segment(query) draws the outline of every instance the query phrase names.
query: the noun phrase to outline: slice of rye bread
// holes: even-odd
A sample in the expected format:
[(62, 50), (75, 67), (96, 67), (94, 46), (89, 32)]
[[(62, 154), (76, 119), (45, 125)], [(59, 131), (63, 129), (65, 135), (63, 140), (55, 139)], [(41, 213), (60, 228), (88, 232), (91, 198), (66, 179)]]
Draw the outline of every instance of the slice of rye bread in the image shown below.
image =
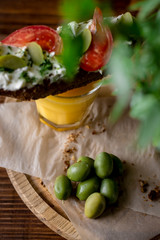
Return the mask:
[(47, 97), (49, 95), (54, 95), (65, 92), (72, 89), (87, 85), (88, 83), (99, 80), (103, 78), (103, 74), (99, 72), (87, 72), (81, 69), (79, 71), (74, 77), (71, 81), (67, 81), (62, 78), (60, 78), (56, 81), (50, 84), (50, 80), (46, 78), (43, 80), (43, 84), (38, 84), (30, 88), (25, 87), (18, 90), (13, 91), (9, 90), (0, 89), (0, 95), (10, 97), (16, 98), (22, 101), (27, 100), (35, 100), (41, 98)]

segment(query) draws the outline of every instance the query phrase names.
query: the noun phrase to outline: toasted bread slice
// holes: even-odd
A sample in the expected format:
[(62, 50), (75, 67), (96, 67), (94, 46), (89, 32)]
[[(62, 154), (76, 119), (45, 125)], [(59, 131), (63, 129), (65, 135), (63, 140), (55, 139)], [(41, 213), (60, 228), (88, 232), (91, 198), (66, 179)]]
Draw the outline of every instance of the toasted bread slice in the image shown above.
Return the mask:
[(72, 89), (84, 86), (91, 82), (99, 80), (103, 78), (103, 74), (98, 71), (96, 72), (87, 72), (81, 69), (79, 69), (79, 71), (74, 77), (71, 81), (67, 81), (62, 78), (59, 78), (56, 82), (50, 83), (49, 79), (46, 78), (43, 80), (43, 84), (39, 84), (32, 87), (33, 88), (29, 88), (25, 87), (14, 91), (8, 90), (0, 89), (0, 95), (5, 96), (16, 98), (22, 100), (35, 100), (41, 98), (43, 98), (49, 95), (54, 95), (62, 93)]

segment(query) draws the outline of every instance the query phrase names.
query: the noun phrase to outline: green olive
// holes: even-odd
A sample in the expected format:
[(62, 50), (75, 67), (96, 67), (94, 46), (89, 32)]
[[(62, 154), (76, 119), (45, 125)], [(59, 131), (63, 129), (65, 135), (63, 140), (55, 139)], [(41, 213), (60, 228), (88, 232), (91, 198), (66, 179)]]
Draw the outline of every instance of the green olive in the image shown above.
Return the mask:
[(97, 192), (96, 192), (92, 194), (87, 198), (87, 199), (85, 203), (85, 208), (84, 212), (86, 217), (91, 218), (96, 218), (101, 215), (104, 211), (106, 207), (106, 201), (104, 196)]
[(23, 59), (13, 55), (2, 55), (4, 56), (0, 56), (0, 67), (7, 68), (15, 70), (15, 69), (22, 68), (28, 65), (26, 63)]
[(123, 165), (121, 160), (116, 156), (112, 154), (110, 154), (111, 157), (113, 161), (113, 170), (112, 175), (115, 176), (121, 176), (123, 173)]
[(82, 181), (86, 179), (90, 173), (91, 172), (91, 168), (88, 163), (87, 163), (83, 161), (80, 161), (70, 166), (67, 171), (67, 175), (70, 180), (75, 181)]
[(94, 168), (94, 160), (91, 158), (87, 156), (82, 156), (80, 157), (79, 157), (77, 162), (82, 161), (87, 162), (85, 163), (89, 163), (87, 164), (92, 168)]
[(116, 181), (112, 180), (113, 179), (105, 178), (107, 179), (103, 179), (101, 184), (100, 191), (101, 194), (106, 197), (109, 204), (112, 204), (116, 202), (118, 198), (118, 193), (119, 193), (118, 189), (118, 185), (117, 185)]
[(104, 178), (108, 177), (112, 172), (113, 168), (113, 161), (111, 157), (108, 153), (104, 152), (99, 153), (96, 157), (95, 162), (94, 160), (94, 165), (95, 171), (97, 176), (103, 179)]
[(79, 183), (77, 189), (76, 195), (79, 199), (80, 200), (82, 201), (87, 199), (89, 196), (90, 195), (95, 192), (99, 191), (100, 185), (100, 181), (98, 177), (95, 177), (91, 178)]
[(83, 53), (87, 51), (91, 44), (92, 40), (92, 35), (90, 30), (88, 29), (90, 28), (86, 28), (86, 24), (82, 24), (76, 27), (78, 27), (76, 30), (76, 34), (77, 36), (80, 35), (82, 36), (83, 44)]
[(127, 13), (124, 13), (120, 19), (120, 20), (123, 24), (130, 25), (133, 23), (133, 18), (130, 12), (125, 12)]
[(28, 50), (34, 63), (37, 65), (43, 64), (41, 63), (44, 61), (44, 57), (42, 49), (40, 45), (35, 42), (30, 42), (27, 47), (28, 47)]
[(54, 192), (57, 198), (61, 200), (66, 200), (71, 194), (72, 190), (72, 186), (71, 182), (68, 178), (68, 177), (64, 175), (61, 175), (57, 177), (55, 181), (54, 190)]
[(88, 49), (91, 43), (92, 39), (92, 35), (90, 30), (86, 28), (85, 28), (82, 33), (83, 43), (83, 52), (86, 52)]

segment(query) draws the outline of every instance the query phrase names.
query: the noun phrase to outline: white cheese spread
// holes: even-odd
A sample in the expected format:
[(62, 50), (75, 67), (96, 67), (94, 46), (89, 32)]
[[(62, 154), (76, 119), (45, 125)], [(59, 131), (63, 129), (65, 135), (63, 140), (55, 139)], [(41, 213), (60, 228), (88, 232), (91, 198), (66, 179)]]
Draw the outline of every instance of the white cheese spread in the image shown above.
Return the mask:
[[(54, 56), (54, 52), (49, 53), (45, 52), (45, 61), (43, 65), (38, 66), (33, 63), (26, 47), (21, 48), (17, 47), (12, 47), (5, 45), (0, 45), (1, 52), (0, 56), (10, 54), (25, 59), (27, 63), (27, 67), (19, 68), (13, 71), (4, 71), (4, 70), (0, 68), (0, 88), (4, 89), (5, 90), (10, 90), (12, 91), (17, 90), (23, 87), (27, 87), (30, 88), (38, 84), (42, 84), (42, 83), (44, 79), (45, 78), (49, 79), (51, 83), (55, 81), (60, 77), (64, 76), (66, 71), (64, 67), (58, 62)], [(47, 70), (47, 64), (50, 64), (50, 66)]]

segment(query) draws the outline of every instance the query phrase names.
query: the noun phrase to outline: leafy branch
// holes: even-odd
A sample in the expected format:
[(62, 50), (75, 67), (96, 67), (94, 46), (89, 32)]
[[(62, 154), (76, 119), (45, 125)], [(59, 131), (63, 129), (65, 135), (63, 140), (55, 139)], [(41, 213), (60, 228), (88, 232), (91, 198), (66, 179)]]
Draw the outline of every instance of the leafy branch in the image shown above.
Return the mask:
[[(160, 23), (160, 11), (157, 9), (160, 4), (160, 0), (154, 0), (151, 7), (151, 1), (147, 0), (136, 4), (132, 9), (136, 10), (140, 7), (138, 15), (131, 24), (123, 24), (123, 33), (120, 29), (115, 38), (115, 47), (108, 67), (112, 78), (111, 80), (117, 90), (116, 92), (118, 100), (112, 112), (112, 119), (115, 121), (120, 115), (128, 104), (130, 105), (130, 116), (137, 119), (140, 121), (139, 142), (141, 146), (145, 146), (150, 143), (160, 148)], [(124, 32), (130, 33), (127, 36)], [(128, 31), (124, 31), (125, 28)]]
[[(114, 38), (114, 47), (111, 58), (106, 67), (106, 73), (112, 75), (110, 81), (115, 87), (115, 93), (117, 96), (117, 101), (112, 112), (111, 117), (112, 121), (116, 121), (120, 116), (128, 105), (130, 106), (130, 113), (131, 117), (140, 120), (139, 140), (140, 145), (145, 146), (150, 143), (160, 148), (160, 9), (160, 0), (144, 0), (138, 2), (129, 9), (138, 11), (136, 18), (127, 13), (122, 16), (120, 20), (115, 23), (111, 23), (110, 18), (105, 19), (111, 30)], [(67, 0), (62, 7), (64, 15), (68, 21), (82, 21), (91, 19), (96, 2), (92, 0), (82, 0), (78, 2), (73, 0), (71, 0), (69, 5)], [(83, 53), (80, 51), (82, 39), (76, 38), (68, 33), (69, 38), (64, 39), (64, 44), (68, 46), (66, 51), (63, 56), (63, 61), (68, 69), (68, 73), (74, 74), (79, 57)], [(72, 51), (73, 58), (70, 60), (71, 52)], [(103, 83), (108, 83), (108, 81)]]

